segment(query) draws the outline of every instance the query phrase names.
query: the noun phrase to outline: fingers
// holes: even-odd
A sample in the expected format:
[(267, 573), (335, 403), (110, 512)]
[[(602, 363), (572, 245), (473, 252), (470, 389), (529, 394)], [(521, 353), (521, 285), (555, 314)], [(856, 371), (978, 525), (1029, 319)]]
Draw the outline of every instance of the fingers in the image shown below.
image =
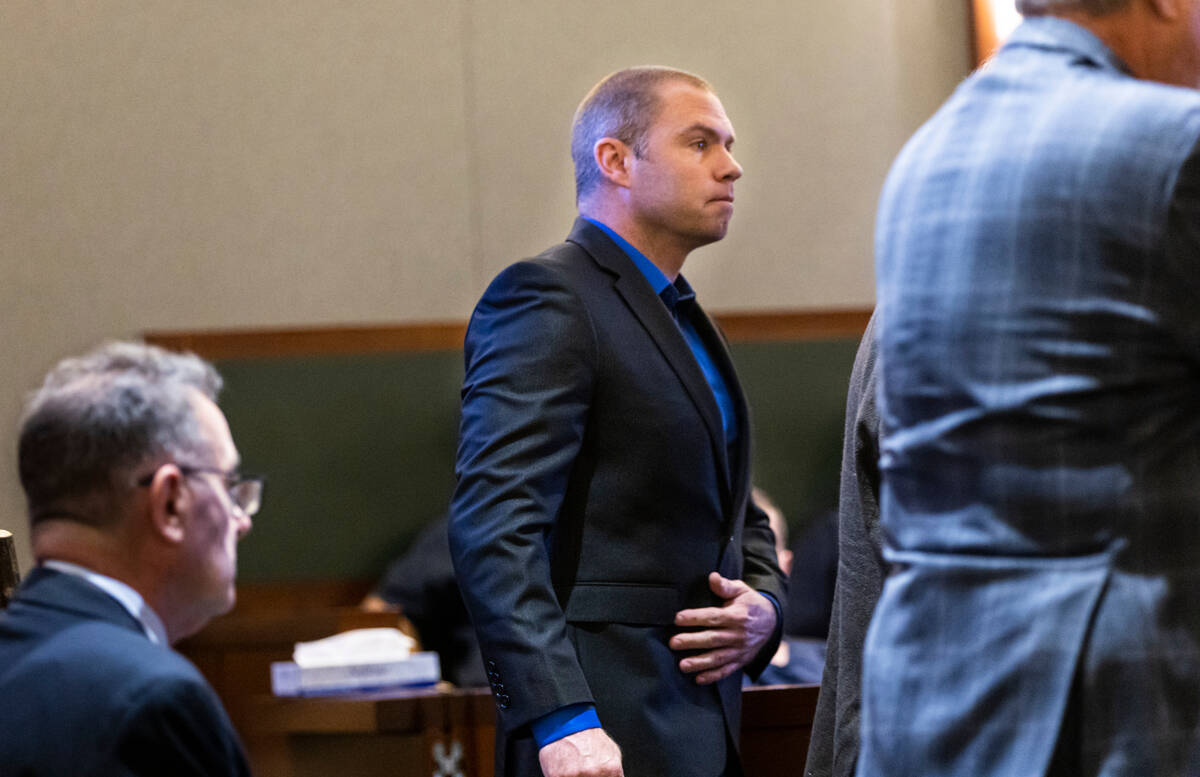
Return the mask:
[(736, 630), (724, 629), (680, 633), (672, 636), (668, 643), (670, 648), (677, 650), (701, 650), (731, 646), (738, 646), (744, 643), (745, 639), (744, 632)]
[(731, 599), (745, 592), (753, 590), (743, 581), (726, 578), (716, 572), (711, 572), (708, 578), (710, 589), (719, 597), (726, 600)]
[(772, 632), (776, 618), (775, 609), (765, 597), (752, 589), (744, 581), (728, 579), (713, 571), (708, 577), (710, 589), (724, 601), (721, 606), (682, 610), (676, 613), (675, 626), (699, 629), (673, 635), (667, 644), (674, 650), (703, 650), (708, 652), (682, 658), (679, 663), (680, 670), (686, 673), (696, 673), (696, 683), (703, 685), (714, 683), (731, 675), (749, 662)]
[(675, 617), (675, 625), (685, 627), (721, 628), (735, 625), (739, 620), (739, 614), (724, 608), (708, 607), (678, 611)]
[(716, 572), (711, 572), (708, 578), (710, 589), (724, 601), (721, 606), (689, 609), (680, 611), (676, 614), (675, 625), (693, 627), (721, 627), (734, 625), (746, 619), (746, 614), (737, 599), (756, 592), (743, 581), (728, 579)]
[(685, 673), (706, 672), (726, 667), (732, 672), (741, 666), (742, 651), (736, 647), (727, 647), (698, 655), (686, 657), (679, 662), (680, 669)]
[(706, 685), (714, 683), (724, 679), (740, 669), (742, 665), (733, 663), (727, 663), (711, 671), (705, 672), (696, 677), (696, 683), (699, 685)]

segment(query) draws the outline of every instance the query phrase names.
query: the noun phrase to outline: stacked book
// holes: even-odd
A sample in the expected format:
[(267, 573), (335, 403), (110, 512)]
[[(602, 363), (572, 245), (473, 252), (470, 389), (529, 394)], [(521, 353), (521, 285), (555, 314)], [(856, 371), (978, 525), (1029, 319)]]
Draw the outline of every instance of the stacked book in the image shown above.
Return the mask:
[(412, 640), (395, 629), (361, 629), (314, 642), (297, 644), (291, 661), (273, 662), (271, 666), (272, 692), (277, 696), (309, 696), (432, 685), (441, 679), (438, 655), (433, 652), (411, 652)]
[(417, 652), (404, 659), (384, 662), (302, 667), (293, 661), (271, 663), (271, 676), (272, 692), (277, 696), (301, 696), (322, 695), (413, 686), (431, 685), (441, 680), (438, 654), (432, 652)]

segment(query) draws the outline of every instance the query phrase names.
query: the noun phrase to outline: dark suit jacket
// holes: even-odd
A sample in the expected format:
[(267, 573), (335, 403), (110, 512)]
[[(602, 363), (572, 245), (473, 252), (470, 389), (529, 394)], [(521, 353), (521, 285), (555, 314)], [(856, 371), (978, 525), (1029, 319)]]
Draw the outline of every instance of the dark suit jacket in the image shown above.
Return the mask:
[(218, 699), (195, 667), (169, 648), (151, 643), (135, 620), (109, 595), (75, 576), (36, 568), (23, 584), (12, 604), (0, 617), (0, 774), (26, 777), (125, 777), (135, 775), (208, 777), (249, 774), (242, 748)]
[(853, 367), (847, 395), (838, 514), (838, 555), (836, 584), (820, 693), (813, 721), (804, 777), (853, 777), (858, 757), (863, 646), (871, 616), (883, 585), (885, 566), (881, 553), (883, 541), (880, 524), (878, 451), (879, 419), (876, 400), (877, 385), (875, 320), (873, 316), (862, 338)]
[[(666, 307), (625, 253), (597, 228), (580, 219), (566, 242), (500, 273), (480, 300), (468, 327), (457, 487), (452, 504), (450, 535), (455, 564), (500, 711), (498, 759), (508, 774), (538, 774), (528, 723), (567, 704), (595, 701), (602, 724), (622, 748), (627, 776), (720, 774), (740, 725), (740, 675), (703, 688), (676, 667), (680, 657), (667, 647), (677, 610), (716, 604), (706, 579), (714, 569), (783, 600), (784, 589), (765, 515), (749, 504), (750, 420), (722, 337), (697, 306), (692, 320), (724, 374), (734, 398), (741, 434), (731, 461), (727, 455), (719, 410), (700, 368)], [(760, 669), (776, 648), (773, 642), (760, 653)]]
[(1200, 772), (1200, 347), (1200, 93), (1132, 77), (1125, 65), (1092, 33), (1063, 19), (1036, 16), (1023, 22), (993, 59), (965, 82), (897, 157), (881, 197), (876, 236), (881, 499), (885, 559), (892, 564), (865, 640), (859, 775), (947, 777), (1003, 775), (1180, 775)]

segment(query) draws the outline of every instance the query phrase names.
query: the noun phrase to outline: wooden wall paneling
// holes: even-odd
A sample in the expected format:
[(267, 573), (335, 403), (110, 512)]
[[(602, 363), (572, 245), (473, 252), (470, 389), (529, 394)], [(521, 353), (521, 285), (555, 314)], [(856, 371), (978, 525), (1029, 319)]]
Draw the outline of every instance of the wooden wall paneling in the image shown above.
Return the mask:
[[(211, 330), (207, 331), (151, 331), (144, 334), (144, 341), (173, 350), (190, 351), (211, 360), (403, 352), (419, 352), (461, 349), (467, 322), (425, 322), (410, 324), (300, 328)], [(797, 311), (763, 311), (715, 313), (714, 317), (732, 342), (802, 341), (861, 336), (872, 313), (869, 308)]]

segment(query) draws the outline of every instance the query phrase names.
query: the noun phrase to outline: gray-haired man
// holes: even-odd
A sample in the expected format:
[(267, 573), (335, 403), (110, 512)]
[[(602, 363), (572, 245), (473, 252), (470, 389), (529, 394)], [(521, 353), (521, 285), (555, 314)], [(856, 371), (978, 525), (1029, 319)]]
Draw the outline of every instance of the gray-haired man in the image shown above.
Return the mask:
[(224, 417), (214, 401), (222, 381), (212, 367), (196, 357), (136, 344), (114, 343), (56, 365), (29, 401), (21, 425), (18, 456), (21, 480), (27, 499), (33, 549), (38, 563), (0, 619), (0, 758), (4, 773), (50, 777), (87, 774), (138, 775), (247, 775), (242, 748), (217, 698), (196, 669), (168, 647), (234, 604), (235, 544), (247, 532), (261, 497), (261, 481), (238, 476), (239, 458)]

